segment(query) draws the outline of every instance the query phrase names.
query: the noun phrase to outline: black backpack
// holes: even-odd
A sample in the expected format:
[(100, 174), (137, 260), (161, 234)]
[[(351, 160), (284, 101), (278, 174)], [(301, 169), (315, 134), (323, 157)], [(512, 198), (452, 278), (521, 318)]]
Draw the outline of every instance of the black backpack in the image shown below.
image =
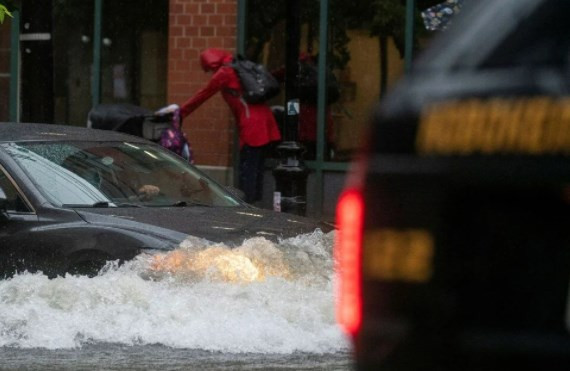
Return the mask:
[[(298, 92), (300, 101), (303, 102), (313, 104), (317, 104), (318, 94), (318, 71), (315, 65), (302, 62), (299, 63), (298, 82)], [(335, 76), (330, 69), (327, 69), (327, 105), (334, 103), (340, 99), (340, 91), (338, 82)]]
[(243, 92), (243, 97), (246, 102), (254, 104), (258, 103), (262, 103), (278, 94), (280, 89), (280, 84), (272, 74), (268, 72), (266, 68), (261, 64), (256, 63), (246, 59), (239, 55), (237, 55), (230, 65), (236, 72), (240, 80)]

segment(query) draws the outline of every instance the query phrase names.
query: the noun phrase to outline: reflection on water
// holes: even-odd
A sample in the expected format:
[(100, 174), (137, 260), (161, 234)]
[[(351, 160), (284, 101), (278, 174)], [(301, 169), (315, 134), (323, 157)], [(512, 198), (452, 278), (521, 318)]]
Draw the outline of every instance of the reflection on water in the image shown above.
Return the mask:
[(289, 265), (294, 265), (292, 261), (287, 262), (283, 261), (287, 255), (273, 244), (263, 238), (256, 238), (245, 241), (242, 246), (232, 249), (222, 245), (210, 245), (205, 248), (186, 247), (164, 254), (157, 254), (151, 257), (149, 262), (150, 272), (154, 277), (168, 275), (174, 275), (177, 279), (193, 282), (205, 280), (215, 282), (248, 283), (264, 280), (271, 277), (292, 278), (290, 272)]
[(265, 278), (260, 274), (260, 269), (252, 260), (238, 252), (216, 247), (197, 252), (191, 252), (182, 250), (178, 250), (167, 254), (161, 254), (153, 257), (149, 266), (154, 273), (163, 273), (192, 276), (228, 282), (242, 283), (259, 281)]
[(275, 244), (262, 238), (249, 239), (236, 249), (198, 239), (188, 239), (175, 251), (159, 254), (144, 254), (120, 267), (110, 264), (95, 278), (68, 276), (50, 280), (40, 274), (22, 273), (9, 280), (0, 281), (0, 347), (16, 348), (71, 349), (99, 344), (116, 344), (129, 347), (149, 346), (155, 344), (168, 348), (214, 351), (236, 354), (294, 354), (298, 352), (317, 354), (344, 352), (348, 351), (348, 343), (335, 324), (333, 311), (332, 252), (333, 234), (316, 233), (300, 236)]

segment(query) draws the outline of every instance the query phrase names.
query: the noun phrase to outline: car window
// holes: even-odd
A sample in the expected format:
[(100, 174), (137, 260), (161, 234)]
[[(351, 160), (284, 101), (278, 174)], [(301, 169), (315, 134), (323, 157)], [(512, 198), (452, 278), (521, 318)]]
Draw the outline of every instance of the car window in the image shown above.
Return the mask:
[(188, 163), (166, 151), (157, 145), (121, 142), (104, 143), (100, 142), (35, 142), (31, 143), (12, 143), (4, 145), (5, 151), (16, 160), (44, 196), (56, 206), (85, 207), (97, 205), (115, 207), (128, 207), (137, 206), (160, 207), (197, 205), (230, 207), (241, 205), (240, 201)]
[(8, 212), (30, 212), (31, 210), (29, 209), (14, 185), (1, 168), (0, 170), (0, 187), (4, 192), (7, 198), (7, 203), (6, 207)]
[(570, 11), (570, 2), (566, 0), (471, 0), (466, 2), (465, 10), (458, 15), (458, 19), (448, 30), (441, 33), (433, 43), (433, 47), (426, 51), (418, 60), (415, 67), (419, 70), (432, 71), (457, 71), (490, 69), (499, 68), (568, 66), (570, 41), (568, 37), (570, 24), (566, 19)]
[(506, 35), (483, 61), (481, 68), (528, 67), (552, 67), (568, 65), (570, 53), (570, 23), (567, 18), (570, 13), (570, 2), (566, 1), (555, 4), (546, 2), (529, 16), (523, 19), (515, 30)]

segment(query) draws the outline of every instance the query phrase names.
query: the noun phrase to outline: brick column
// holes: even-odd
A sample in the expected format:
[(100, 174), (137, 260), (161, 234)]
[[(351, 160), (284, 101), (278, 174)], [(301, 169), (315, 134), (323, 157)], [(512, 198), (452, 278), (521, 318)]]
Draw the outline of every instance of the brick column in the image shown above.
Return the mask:
[[(168, 102), (181, 104), (206, 84), (210, 76), (202, 71), (199, 61), (199, 53), (206, 48), (215, 47), (234, 53), (236, 45), (237, 0), (170, 0), (169, 15), (168, 75), (167, 90)], [(183, 127), (193, 147), (196, 163), (200, 165), (227, 166), (231, 165), (231, 153), (234, 127), (233, 118), (229, 109), (219, 92), (184, 120)]]

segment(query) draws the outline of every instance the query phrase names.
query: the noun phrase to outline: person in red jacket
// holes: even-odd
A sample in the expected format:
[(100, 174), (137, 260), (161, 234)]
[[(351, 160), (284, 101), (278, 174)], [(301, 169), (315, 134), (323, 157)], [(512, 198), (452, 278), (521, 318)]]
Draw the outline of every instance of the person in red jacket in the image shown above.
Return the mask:
[(206, 86), (197, 92), (181, 106), (180, 112), (182, 120), (217, 92), (221, 92), (223, 98), (230, 108), (235, 118), (239, 133), (240, 149), (239, 180), (239, 187), (245, 194), (245, 201), (250, 203), (260, 200), (262, 195), (264, 157), (270, 142), (282, 140), (277, 124), (270, 108), (265, 104), (256, 104), (246, 103), (242, 96), (242, 89), (239, 78), (234, 70), (230, 65), (233, 57), (230, 53), (219, 49), (211, 48), (203, 51), (200, 55), (201, 66), (205, 72), (213, 72), (211, 79)]

